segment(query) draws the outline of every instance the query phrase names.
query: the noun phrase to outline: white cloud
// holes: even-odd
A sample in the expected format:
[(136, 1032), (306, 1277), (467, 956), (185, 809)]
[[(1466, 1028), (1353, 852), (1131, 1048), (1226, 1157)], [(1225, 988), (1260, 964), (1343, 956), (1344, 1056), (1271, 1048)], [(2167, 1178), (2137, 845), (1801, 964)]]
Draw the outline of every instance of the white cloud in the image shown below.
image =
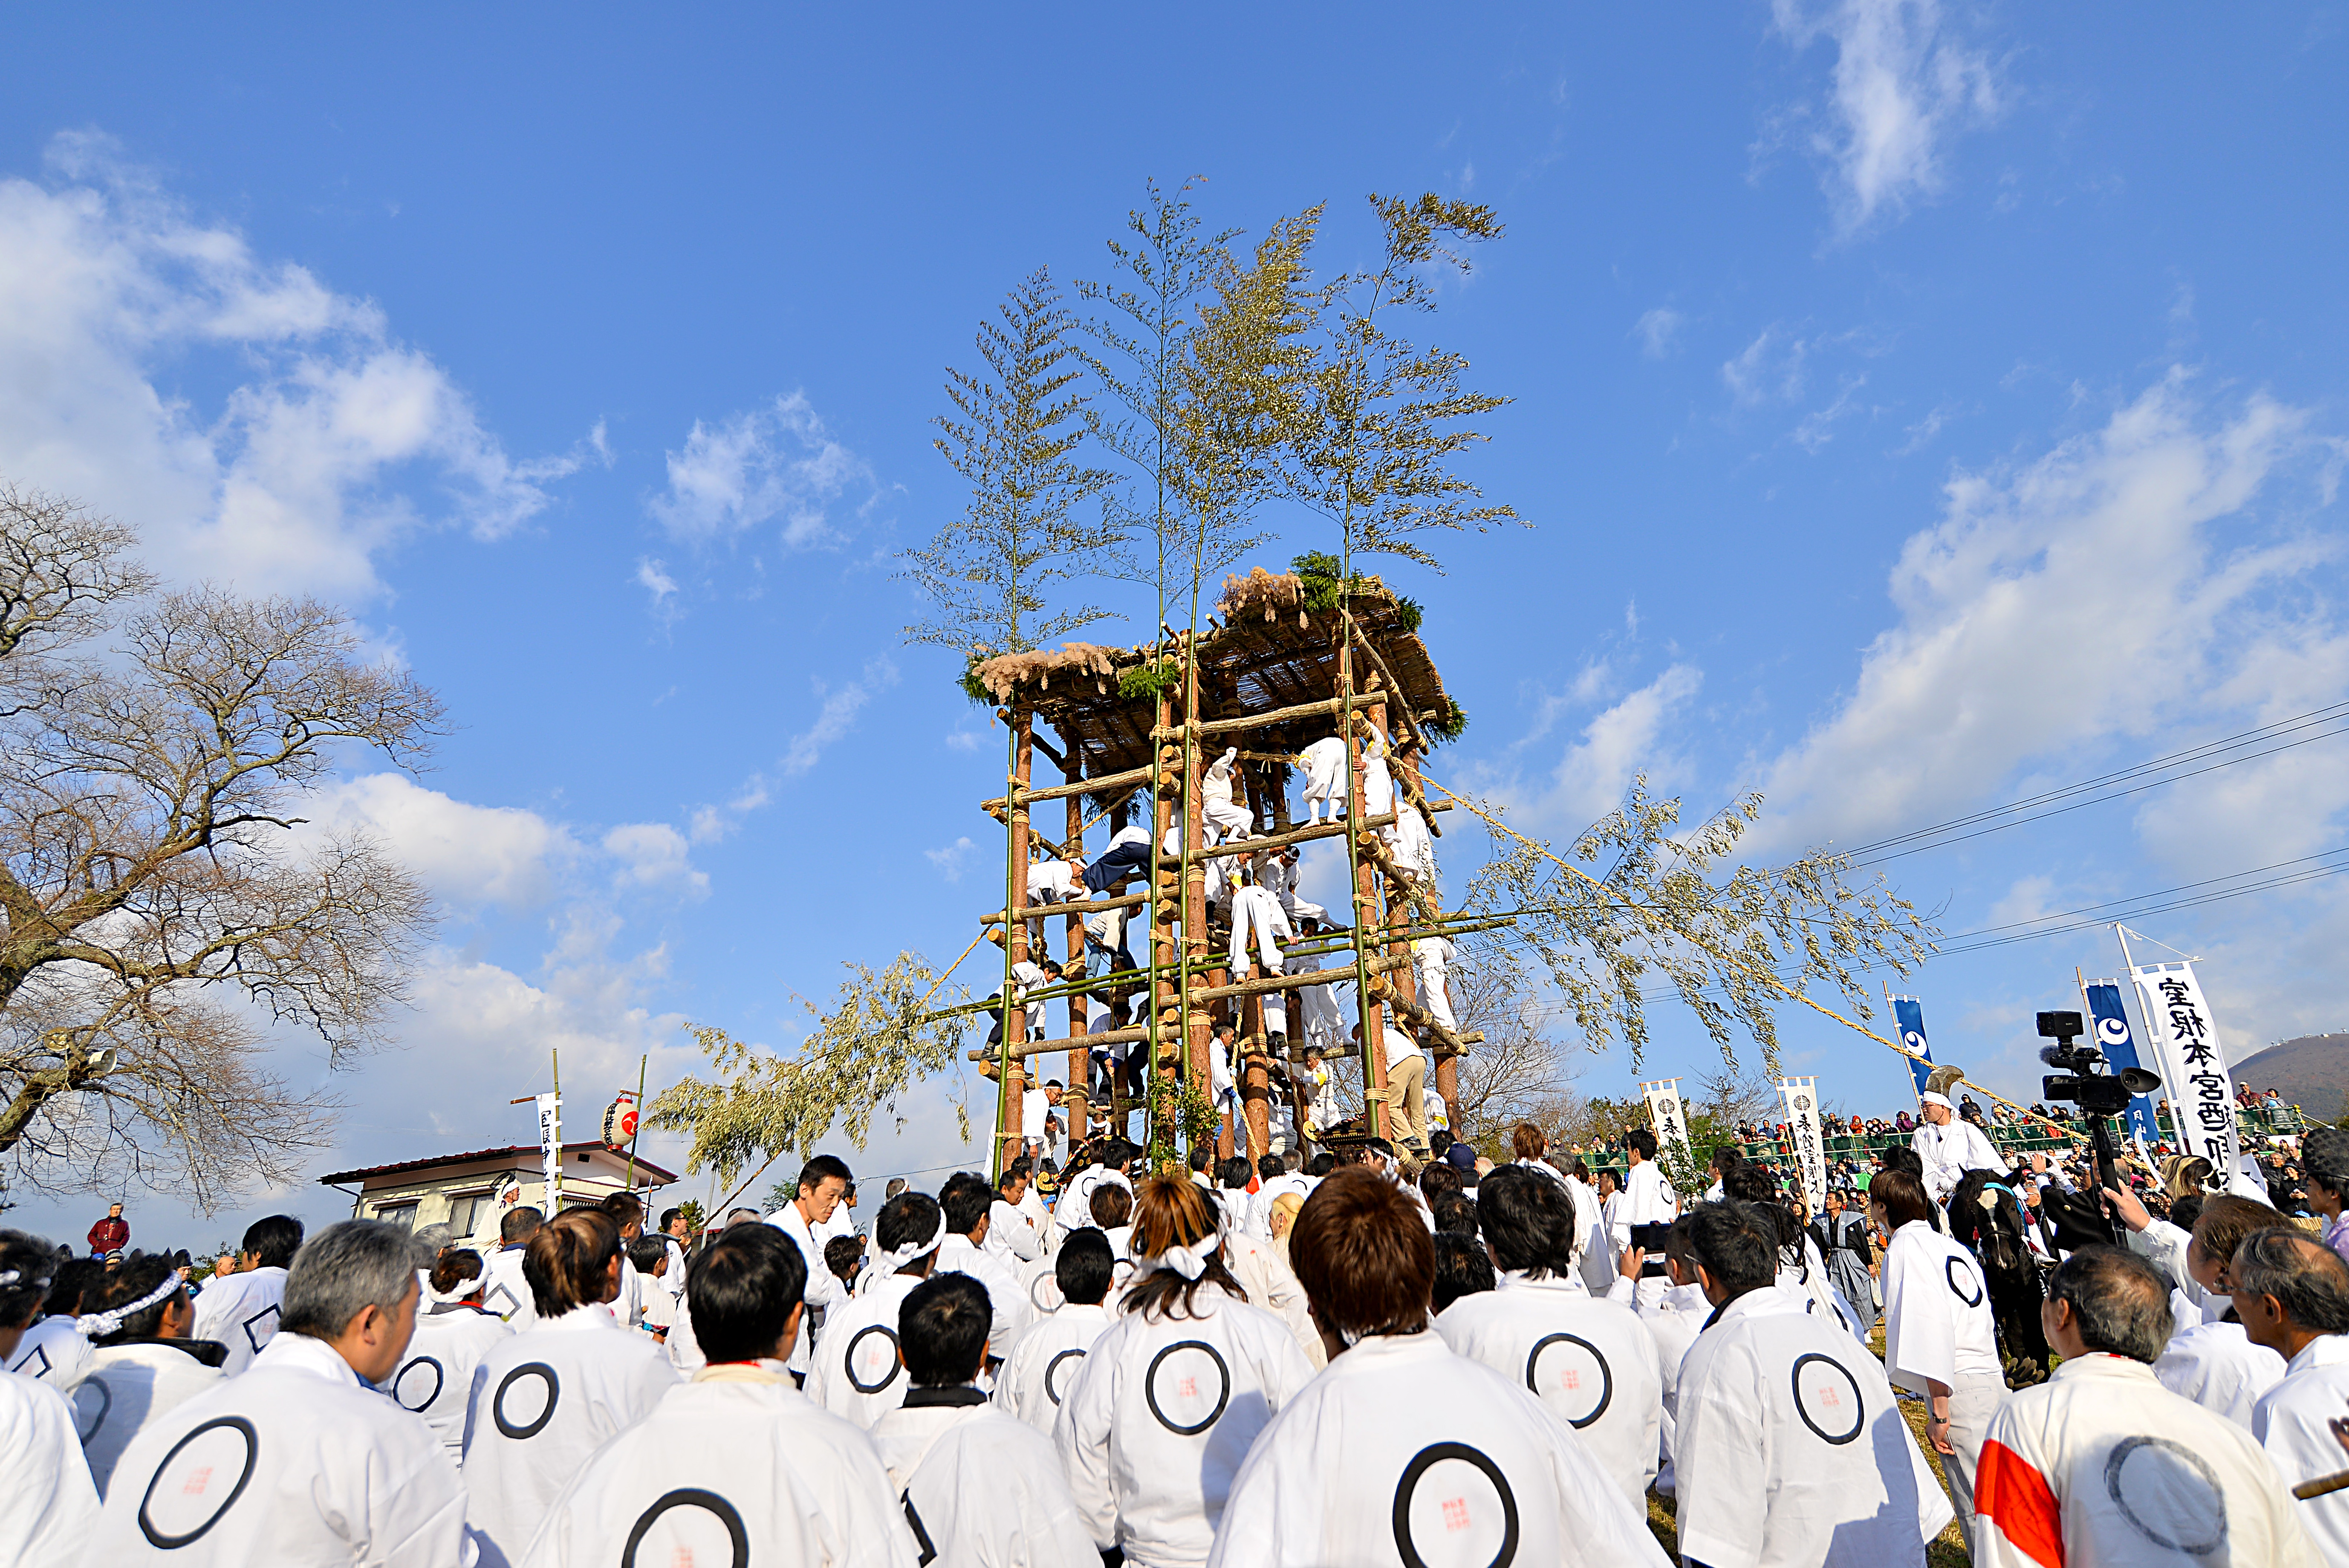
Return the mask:
[(363, 827), (372, 831), (440, 898), (464, 903), (492, 903), (521, 907), (541, 904), (554, 894), (555, 880), (583, 851), (568, 830), (524, 809), (474, 806), (425, 788), (400, 773), (379, 773), (336, 781), (304, 806), (302, 814), (321, 830)]
[(671, 602), (678, 593), (678, 584), (668, 573), (664, 562), (647, 557), (639, 560), (634, 580), (651, 595), (651, 610), (656, 616), (667, 620), (674, 614)]
[(966, 753), (976, 753), (982, 737), (978, 731), (958, 728), (946, 735), (944, 742), (948, 748)]
[(1645, 312), (1635, 324), (1631, 333), (1641, 340), (1643, 352), (1648, 358), (1661, 359), (1668, 356), (1687, 319), (1682, 314), (1671, 308), (1659, 306)]
[[(104, 138), (69, 133), (50, 144), (51, 183), (0, 179), (0, 473), (114, 514), (141, 530), (151, 562), (171, 576), (230, 581), (250, 591), (297, 589), (362, 600), (378, 592), (375, 557), (411, 531), (447, 520), (489, 540), (511, 532), (546, 508), (548, 483), (610, 453), (600, 426), (572, 454), (522, 462), (510, 457), (450, 377), (423, 352), (398, 342), (374, 303), (335, 293), (301, 266), (262, 259), (235, 229), (195, 218), (123, 160)], [(208, 406), (177, 390), (217, 378), (230, 388)]]
[(1774, 26), (1800, 50), (1826, 36), (1837, 48), (1830, 96), (1833, 129), (1814, 132), (1810, 147), (1829, 166), (1824, 182), (1838, 201), (1838, 228), (1848, 235), (1883, 212), (1900, 213), (1912, 200), (1936, 195), (1945, 185), (1941, 150), (1950, 134), (1994, 119), (2003, 106), (1988, 57), (1969, 47), (1946, 26), (1937, 0), (1831, 0), (1816, 7), (1805, 0), (1773, 0)]
[(2335, 692), (2347, 658), (2331, 624), (2271, 603), (2263, 592), (2332, 550), (2287, 528), (2262, 528), (2249, 509), (2303, 442), (2307, 414), (2256, 395), (2217, 419), (2189, 397), (2183, 373), (2173, 373), (2092, 432), (2066, 441), (2033, 462), (1951, 479), (1941, 521), (1909, 539), (1889, 584), (1899, 618), (1865, 650), (1856, 686), (1833, 713), (1770, 768), (1764, 836), (1776, 841), (1857, 840), (1912, 827), (1982, 803), (2023, 764), (2042, 757), (2071, 763), (2111, 735), (2157, 736), (2163, 752), (2226, 732), (2205, 727), (2225, 712), (2285, 703), (2297, 692)]
[(696, 544), (729, 540), (779, 517), (781, 541), (787, 549), (809, 549), (836, 543), (845, 531), (832, 515), (833, 505), (856, 491), (868, 502), (875, 486), (866, 463), (833, 438), (803, 393), (793, 391), (767, 407), (733, 415), (712, 428), (697, 420), (681, 450), (667, 453), (667, 489), (647, 504), (671, 538)]
[(895, 685), (900, 674), (893, 662), (884, 655), (867, 663), (859, 679), (826, 696), (814, 723), (805, 731), (793, 737), (779, 765), (784, 779), (797, 778), (814, 768), (826, 748), (846, 736), (859, 712), (876, 694)]
[(618, 825), (604, 834), (600, 848), (621, 863), (616, 878), (622, 884), (650, 888), (676, 888), (698, 896), (709, 890), (709, 875), (692, 867), (687, 836), (666, 823), (637, 823)]
[(1536, 810), (1540, 816), (1581, 824), (1593, 820), (1619, 805), (1635, 776), (1645, 770), (1652, 773), (1670, 760), (1663, 752), (1665, 728), (1697, 694), (1703, 677), (1693, 665), (1676, 664), (1589, 719), (1552, 772), (1548, 790)]
[(1866, 376), (1847, 379), (1835, 400), (1826, 407), (1813, 411), (1797, 425), (1791, 438), (1807, 452), (1816, 454), (1833, 438), (1833, 427), (1841, 418), (1865, 410), (1856, 402), (1857, 392), (1866, 384)]
[(1744, 351), (1723, 365), (1721, 374), (1737, 406), (1749, 407), (1771, 401), (1791, 401), (1800, 397), (1805, 387), (1805, 364), (1811, 346), (1806, 339), (1792, 335), (1775, 323), (1760, 333)]
[(947, 882), (957, 882), (968, 867), (976, 849), (974, 842), (968, 836), (959, 837), (951, 844), (940, 849), (925, 850), (924, 853)]

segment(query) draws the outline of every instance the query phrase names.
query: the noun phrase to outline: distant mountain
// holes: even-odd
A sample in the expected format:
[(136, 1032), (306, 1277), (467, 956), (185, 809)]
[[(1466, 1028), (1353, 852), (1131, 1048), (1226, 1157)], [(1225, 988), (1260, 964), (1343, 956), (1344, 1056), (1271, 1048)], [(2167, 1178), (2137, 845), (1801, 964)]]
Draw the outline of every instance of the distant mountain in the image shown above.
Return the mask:
[(2263, 1093), (2271, 1086), (2280, 1088), (2286, 1101), (2300, 1106), (2312, 1119), (2334, 1120), (2344, 1114), (2344, 1100), (2349, 1100), (2349, 1031), (2305, 1037), (2280, 1042), (2234, 1064), (2234, 1079)]

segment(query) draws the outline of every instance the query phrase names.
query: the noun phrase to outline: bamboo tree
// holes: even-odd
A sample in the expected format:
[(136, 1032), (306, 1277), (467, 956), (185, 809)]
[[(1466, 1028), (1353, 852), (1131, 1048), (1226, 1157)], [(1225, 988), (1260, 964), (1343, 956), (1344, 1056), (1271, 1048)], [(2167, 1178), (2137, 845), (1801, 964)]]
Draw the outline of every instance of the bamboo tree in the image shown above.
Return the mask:
[(1057, 604), (1047, 595), (1050, 585), (1093, 572), (1112, 531), (1080, 511), (1112, 482), (1108, 472), (1079, 463), (1075, 454), (1084, 436), (1088, 397), (1074, 388), (1083, 371), (1071, 339), (1074, 323), (1047, 270), (1040, 268), (1011, 291), (994, 319), (981, 322), (976, 343), (988, 375), (947, 369), (947, 393), (956, 411), (934, 421), (943, 434), (933, 443), (971, 487), (963, 515), (941, 527), (926, 547), (904, 552), (902, 574), (921, 590), (936, 608), (932, 618), (905, 629), (907, 641), (955, 648), (969, 657), (1029, 652), (1112, 614), (1096, 604)]

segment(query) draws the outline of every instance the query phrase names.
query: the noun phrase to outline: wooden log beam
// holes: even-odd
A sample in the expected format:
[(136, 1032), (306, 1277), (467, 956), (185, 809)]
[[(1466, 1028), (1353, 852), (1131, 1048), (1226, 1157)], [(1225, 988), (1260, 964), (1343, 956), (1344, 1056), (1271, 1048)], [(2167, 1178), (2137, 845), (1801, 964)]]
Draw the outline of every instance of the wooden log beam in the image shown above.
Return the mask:
[[(1332, 697), (1257, 714), (1202, 721), (1192, 727), (1194, 735), (1202, 738), (1269, 727), (1305, 718), (1339, 714), (1346, 706), (1343, 697)], [(1185, 737), (1181, 727), (1166, 727), (1153, 730), (1152, 740), (1180, 740)], [(1355, 698), (1354, 707), (1368, 706), (1362, 698)]]
[[(1187, 995), (1194, 1006), (1213, 1001), (1299, 990), (1319, 985), (1351, 984), (1357, 976), (1351, 965), (1292, 975), (1271, 976), (1217, 986), (1192, 987)], [(1017, 1044), (1010, 1047), (1009, 1055), (1016, 1059), (1097, 1044), (1130, 1043), (1145, 1039), (1149, 1032), (1147, 1024), (1092, 1035)], [(1366, 966), (1374, 976), (1410, 961), (1383, 954), (1368, 959)], [(968, 1051), (969, 1060), (991, 1061), (1004, 1055), (1002, 1047), (982, 1047)]]
[[(1148, 893), (1133, 893), (1119, 897), (1036, 905), (1024, 912), (1024, 917), (1031, 920), (1050, 917), (1080, 917), (1120, 908), (1136, 907), (1148, 903)], [(1001, 924), (1006, 918), (1006, 911), (986, 912), (978, 917), (983, 925)]]
[[(1150, 782), (1156, 770), (1154, 765), (1147, 765), (1121, 772), (1066, 782), (1060, 785), (1020, 791), (1020, 798), (1030, 802), (1094, 792), (1106, 793), (1130, 786)], [(1005, 799), (999, 797), (981, 802), (981, 809), (992, 815), (999, 813), (1006, 806)]]

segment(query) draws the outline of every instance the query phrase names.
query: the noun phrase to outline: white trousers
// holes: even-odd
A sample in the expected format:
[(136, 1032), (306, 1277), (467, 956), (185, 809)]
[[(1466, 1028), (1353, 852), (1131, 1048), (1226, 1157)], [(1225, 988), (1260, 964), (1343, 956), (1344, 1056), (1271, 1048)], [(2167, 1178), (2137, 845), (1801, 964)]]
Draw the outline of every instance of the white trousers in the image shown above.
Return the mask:
[(1458, 1026), (1448, 995), (1445, 966), (1439, 955), (1423, 953), (1416, 956), (1416, 968), (1421, 1002), (1442, 1025), (1456, 1031)]
[(1274, 920), (1278, 907), (1268, 898), (1252, 895), (1235, 900), (1232, 933), (1228, 956), (1236, 978), (1246, 976), (1251, 937), (1267, 974), (1282, 974), (1285, 960), (1277, 944)]

